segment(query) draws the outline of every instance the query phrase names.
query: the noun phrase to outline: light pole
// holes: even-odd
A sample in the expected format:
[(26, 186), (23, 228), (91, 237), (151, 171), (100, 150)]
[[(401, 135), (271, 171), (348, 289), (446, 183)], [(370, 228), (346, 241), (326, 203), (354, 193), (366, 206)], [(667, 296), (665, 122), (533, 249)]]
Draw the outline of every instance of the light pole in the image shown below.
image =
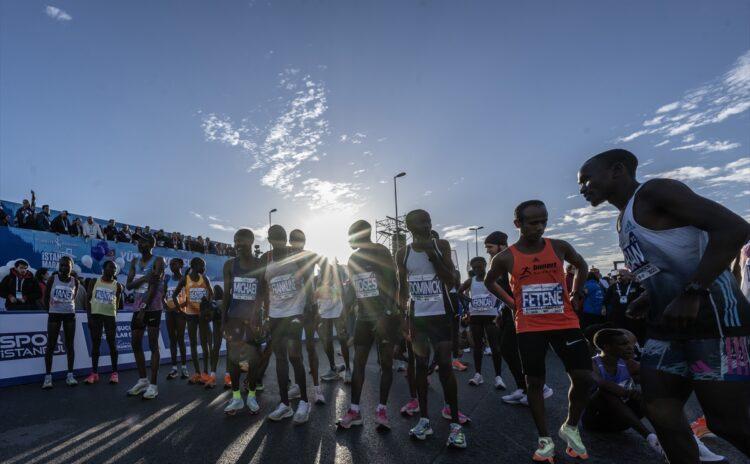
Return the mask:
[(269, 220), (269, 228), (272, 224), (272, 213), (277, 212), (277, 209), (275, 208), (273, 209), (271, 209), (268, 214)]
[(480, 230), (484, 228), (484, 226), (480, 226), (476, 227), (470, 227), (469, 230), (475, 232), (475, 256), (478, 256), (478, 230)]
[[(397, 179), (406, 175), (406, 172), (401, 172), (393, 177), (394, 185), (394, 194), (395, 210), (396, 230), (395, 234), (396, 234), (396, 248), (398, 248), (400, 244), (400, 232), (398, 210), (397, 183)], [(397, 249), (393, 251), (395, 255)]]

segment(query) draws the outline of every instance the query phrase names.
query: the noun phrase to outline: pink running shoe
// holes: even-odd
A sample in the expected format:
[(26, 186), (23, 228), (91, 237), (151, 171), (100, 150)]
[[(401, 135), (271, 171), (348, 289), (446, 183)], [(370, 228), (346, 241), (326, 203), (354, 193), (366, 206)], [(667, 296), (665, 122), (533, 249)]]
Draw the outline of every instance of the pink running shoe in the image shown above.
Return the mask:
[(119, 382), (119, 377), (117, 372), (112, 372), (114, 373), (111, 373), (109, 381), (110, 384), (118, 384)]
[(419, 413), (420, 409), (418, 401), (416, 398), (412, 398), (407, 404), (402, 407), (400, 411), (402, 415), (411, 416), (417, 413)]
[(362, 425), (363, 423), (362, 417), (360, 412), (356, 412), (350, 409), (349, 409), (345, 415), (337, 421), (337, 425), (343, 428), (348, 429), (353, 425)]
[(387, 410), (384, 408), (376, 410), (375, 418), (375, 422), (376, 422), (378, 426), (387, 429), (391, 428), (390, 422), (387, 415)]
[(84, 381), (84, 383), (91, 385), (98, 382), (99, 380), (99, 375), (93, 372), (89, 374), (89, 375)]
[[(442, 409), (441, 414), (444, 419), (450, 420), (452, 419), (451, 415), (451, 411), (449, 406), (446, 406)], [(470, 418), (459, 411), (458, 415), (459, 417), (459, 421), (460, 425), (463, 425), (472, 421), (471, 420)]]

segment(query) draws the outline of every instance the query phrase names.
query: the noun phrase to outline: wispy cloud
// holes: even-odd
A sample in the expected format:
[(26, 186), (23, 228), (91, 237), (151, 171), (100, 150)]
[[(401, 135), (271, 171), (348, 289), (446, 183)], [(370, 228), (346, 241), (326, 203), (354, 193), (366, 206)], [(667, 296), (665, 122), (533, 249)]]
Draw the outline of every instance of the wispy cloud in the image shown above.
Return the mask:
[(454, 225), (446, 226), (442, 228), (442, 236), (445, 240), (464, 241), (470, 240), (474, 240), (475, 236), (475, 232), (468, 229), (476, 226), (466, 226), (458, 224), (459, 225)]
[[(725, 141), (717, 141), (711, 142), (704, 140), (699, 142), (691, 144), (674, 147), (671, 149), (672, 151), (681, 150), (689, 150), (704, 153), (720, 152), (738, 148), (741, 144), (735, 142)], [(688, 140), (683, 140), (687, 142), (691, 141), (695, 138), (693, 137)]]
[(47, 16), (58, 21), (69, 21), (73, 19), (71, 15), (70, 15), (65, 11), (57, 7), (48, 5), (45, 8), (45, 12)]
[(721, 172), (721, 168), (716, 167), (712, 168), (708, 168), (700, 166), (684, 166), (672, 170), (656, 174), (648, 175), (645, 177), (650, 178), (655, 177), (672, 179), (682, 181), (686, 181), (704, 179), (714, 176)]
[(363, 205), (363, 201), (359, 193), (360, 187), (356, 184), (345, 182), (333, 182), (316, 178), (311, 178), (303, 181), (301, 190), (294, 196), (298, 198), (306, 199), (311, 210), (316, 210), (323, 209), (327, 210), (357, 212)]
[(208, 225), (210, 228), (226, 232), (233, 232), (237, 230), (235, 227), (227, 225), (215, 223), (209, 223)]
[(426, 190), (423, 194), (423, 196), (431, 196), (433, 192), (432, 190)]
[(616, 217), (618, 214), (617, 210), (610, 206), (595, 208), (592, 206), (584, 206), (586, 207), (571, 209), (565, 214), (562, 220), (562, 224), (575, 224), (579, 226)]
[(672, 170), (645, 176), (648, 178), (668, 178), (687, 182), (692, 181), (705, 181), (706, 183), (714, 185), (726, 183), (750, 183), (750, 157), (745, 157), (728, 163), (723, 166), (715, 166), (711, 167), (701, 166), (683, 166)]
[(202, 215), (196, 212), (192, 211), (190, 211), (189, 214), (198, 219), (202, 220), (204, 219)]

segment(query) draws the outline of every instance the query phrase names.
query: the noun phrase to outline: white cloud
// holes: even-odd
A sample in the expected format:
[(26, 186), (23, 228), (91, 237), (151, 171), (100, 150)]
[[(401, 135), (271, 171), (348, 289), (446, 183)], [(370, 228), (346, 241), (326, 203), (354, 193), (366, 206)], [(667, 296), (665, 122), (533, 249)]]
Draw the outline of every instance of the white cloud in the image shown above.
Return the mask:
[(477, 227), (475, 226), (465, 226), (460, 224), (458, 225), (453, 225), (447, 226), (442, 228), (442, 237), (446, 240), (463, 241), (474, 240), (475, 236), (475, 232), (468, 229), (471, 227)]
[(563, 224), (573, 224), (582, 225), (615, 217), (619, 214), (616, 209), (610, 206), (595, 208), (591, 205), (580, 208), (573, 209), (563, 216)]
[(708, 182), (716, 184), (721, 183), (733, 182), (734, 183), (743, 183), (750, 184), (750, 167), (746, 167), (744, 168), (738, 169), (723, 176), (716, 177), (708, 180)]
[(210, 228), (226, 232), (233, 232), (237, 230), (236, 228), (231, 226), (221, 224), (213, 223), (207, 224)]
[(685, 181), (705, 179), (716, 175), (721, 172), (721, 168), (716, 167), (712, 168), (708, 168), (700, 166), (684, 166), (672, 170), (656, 174), (645, 176), (648, 178), (658, 177), (659, 178), (667, 178), (681, 181)]
[(60, 21), (69, 21), (73, 18), (68, 13), (61, 9), (53, 6), (47, 5), (45, 9), (46, 15), (51, 18)]
[(691, 144), (674, 147), (671, 149), (672, 151), (681, 150), (689, 150), (704, 153), (703, 154), (730, 150), (740, 147), (739, 143), (727, 141), (717, 141), (711, 142), (704, 140), (699, 142)]
[(651, 132), (652, 131), (646, 130), (640, 130), (623, 137), (619, 137), (615, 140), (617, 143), (622, 142), (629, 142), (645, 134), (647, 134)]
[(667, 139), (654, 145), (654, 147), (660, 147), (665, 145), (671, 142), (669, 141), (671, 140)]
[(430, 190), (426, 190), (423, 195), (424, 196), (431, 196), (433, 192)]
[(687, 134), (687, 135), (683, 137), (683, 143), (687, 143), (691, 142), (695, 140), (695, 135), (691, 133), (692, 134)]
[(683, 181), (704, 181), (710, 184), (731, 183), (750, 183), (750, 157), (744, 157), (728, 163), (723, 166), (706, 167), (704, 166), (684, 166), (668, 171), (655, 174), (647, 175), (646, 178), (668, 178)]
[(656, 113), (659, 114), (669, 112), (679, 108), (680, 104), (680, 102), (673, 102), (663, 106), (658, 109), (657, 109)]
[(196, 212), (192, 211), (188, 212), (194, 217), (198, 219), (202, 220), (204, 219), (202, 215)]
[(731, 170), (735, 170), (741, 168), (741, 167), (750, 166), (750, 157), (745, 157), (729, 163), (725, 166), (725, 169)]
[(306, 199), (311, 210), (316, 210), (323, 209), (328, 210), (356, 212), (364, 205), (359, 193), (359, 185), (346, 182), (333, 182), (316, 178), (311, 178), (303, 181), (301, 190), (294, 197)]
[(366, 172), (366, 169), (360, 169), (353, 171), (353, 176), (355, 177), (359, 177), (362, 173)]

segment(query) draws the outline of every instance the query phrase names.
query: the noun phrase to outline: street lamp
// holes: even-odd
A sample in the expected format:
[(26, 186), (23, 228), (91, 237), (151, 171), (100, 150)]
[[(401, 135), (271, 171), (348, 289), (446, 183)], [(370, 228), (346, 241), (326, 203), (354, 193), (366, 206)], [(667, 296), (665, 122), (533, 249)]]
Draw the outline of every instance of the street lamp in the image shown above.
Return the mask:
[(470, 227), (469, 230), (475, 232), (475, 255), (478, 256), (478, 230), (480, 230), (484, 228), (484, 226), (480, 226), (476, 227)]
[(393, 177), (394, 185), (394, 194), (395, 210), (396, 230), (395, 235), (396, 233), (396, 249), (400, 244), (400, 232), (399, 221), (398, 208), (397, 185), (397, 179), (406, 175), (406, 172), (401, 172)]
[(271, 209), (268, 214), (269, 220), (269, 228), (272, 224), (272, 213), (277, 212), (277, 209), (275, 208), (273, 209)]

